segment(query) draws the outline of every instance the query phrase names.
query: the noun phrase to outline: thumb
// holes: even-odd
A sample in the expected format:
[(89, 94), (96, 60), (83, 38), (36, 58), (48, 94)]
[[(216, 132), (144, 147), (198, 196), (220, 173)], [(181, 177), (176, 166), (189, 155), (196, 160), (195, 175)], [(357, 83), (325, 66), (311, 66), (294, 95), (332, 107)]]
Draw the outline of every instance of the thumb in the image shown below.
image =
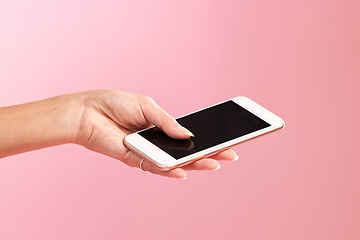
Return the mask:
[(190, 131), (183, 127), (172, 117), (156, 104), (152, 98), (141, 96), (139, 99), (140, 106), (142, 110), (144, 116), (147, 121), (153, 124), (165, 132), (169, 136), (176, 139), (187, 139), (192, 136), (194, 136)]

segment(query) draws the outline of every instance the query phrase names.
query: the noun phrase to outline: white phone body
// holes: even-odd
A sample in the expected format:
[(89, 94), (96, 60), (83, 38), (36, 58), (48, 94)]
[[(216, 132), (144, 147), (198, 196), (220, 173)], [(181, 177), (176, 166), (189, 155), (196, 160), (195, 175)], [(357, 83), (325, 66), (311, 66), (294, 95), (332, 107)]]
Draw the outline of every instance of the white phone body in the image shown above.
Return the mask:
[[(231, 135), (236, 134), (228, 139), (228, 136), (224, 136), (225, 140), (222, 140), (214, 145), (210, 145), (203, 149), (193, 152), (196, 147), (203, 144), (195, 141), (197, 137), (196, 129), (191, 124), (187, 126), (182, 125), (194, 133), (195, 137), (185, 142), (186, 147), (185, 150), (177, 149), (175, 140), (169, 140), (171, 147), (166, 146), (166, 149), (161, 146), (164, 144), (158, 144), (151, 135), (150, 131), (155, 131), (155, 129), (146, 129), (126, 136), (125, 141), (125, 145), (136, 154), (163, 170), (168, 170), (185, 165), (202, 158), (210, 156), (240, 143), (268, 133), (283, 128), (285, 124), (283, 120), (263, 107), (251, 100), (245, 97), (235, 97), (235, 98), (219, 103), (189, 114), (177, 119), (179, 121), (191, 120), (198, 128), (202, 128), (207, 124), (207, 120), (203, 123), (196, 123), (197, 119), (203, 119), (210, 114), (208, 119), (219, 118), (216, 123), (212, 123), (213, 128), (226, 130), (213, 133), (213, 129), (208, 129), (208, 133), (203, 129), (199, 134), (204, 141), (208, 141), (208, 139), (216, 138), (224, 132)], [(249, 119), (253, 119), (256, 124), (261, 125), (261, 129), (251, 130), (245, 130), (250, 132), (244, 134), (236, 133), (245, 131), (240, 126), (236, 126), (237, 122), (243, 122), (250, 126), (249, 129), (255, 129)], [(221, 119), (224, 119), (223, 125), (233, 125), (234, 131), (228, 126), (222, 126)], [(146, 133), (150, 134), (147, 139), (141, 135)], [(223, 110), (224, 106), (228, 106), (232, 110)], [(184, 146), (184, 141), (178, 140), (179, 144)], [(234, 119), (230, 119), (232, 114), (235, 116)], [(217, 109), (222, 112), (217, 114)], [(240, 113), (236, 113), (238, 107)], [(173, 144), (171, 141), (175, 142), (175, 149)], [(241, 119), (244, 114), (245, 120)], [(230, 121), (230, 124), (224, 121)], [(220, 116), (222, 114), (227, 116)]]

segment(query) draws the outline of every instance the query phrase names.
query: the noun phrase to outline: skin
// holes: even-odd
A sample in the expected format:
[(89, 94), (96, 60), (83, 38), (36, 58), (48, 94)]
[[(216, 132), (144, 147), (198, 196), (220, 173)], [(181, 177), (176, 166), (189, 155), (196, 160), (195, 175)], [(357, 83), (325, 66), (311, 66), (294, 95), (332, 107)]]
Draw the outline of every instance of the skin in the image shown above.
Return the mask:
[[(47, 147), (63, 144), (72, 143), (81, 145), (90, 150), (101, 153), (119, 160), (131, 167), (140, 167), (141, 158), (124, 146), (124, 139), (126, 135), (153, 125), (157, 126), (172, 138), (183, 139), (188, 139), (192, 135), (188, 130), (182, 127), (168, 114), (155, 103), (151, 98), (113, 90), (95, 90), (86, 92), (67, 94), (35, 102), (0, 108), (0, 152), (0, 158)], [(174, 178), (185, 179), (187, 171), (196, 170), (216, 170), (220, 168), (218, 161), (223, 160), (233, 161), (239, 158), (233, 150), (226, 150), (208, 158), (202, 159), (185, 166), (168, 171), (161, 171), (145, 160), (142, 165), (142, 169), (158, 175)]]

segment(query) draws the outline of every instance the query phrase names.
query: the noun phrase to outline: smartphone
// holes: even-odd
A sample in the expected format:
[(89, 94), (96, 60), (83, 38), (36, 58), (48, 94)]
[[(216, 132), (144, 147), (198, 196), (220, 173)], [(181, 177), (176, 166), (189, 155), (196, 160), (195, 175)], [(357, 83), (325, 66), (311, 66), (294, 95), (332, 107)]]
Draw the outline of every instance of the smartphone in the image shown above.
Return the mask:
[(186, 115), (176, 119), (180, 124), (192, 132), (195, 136), (184, 140), (174, 139), (168, 136), (157, 127), (152, 127), (126, 136), (125, 141), (125, 145), (136, 154), (163, 170), (168, 170), (185, 165), (202, 158), (210, 156), (240, 143), (282, 128), (284, 127), (284, 121), (280, 118), (253, 101), (245, 97), (236, 97), (231, 99)]

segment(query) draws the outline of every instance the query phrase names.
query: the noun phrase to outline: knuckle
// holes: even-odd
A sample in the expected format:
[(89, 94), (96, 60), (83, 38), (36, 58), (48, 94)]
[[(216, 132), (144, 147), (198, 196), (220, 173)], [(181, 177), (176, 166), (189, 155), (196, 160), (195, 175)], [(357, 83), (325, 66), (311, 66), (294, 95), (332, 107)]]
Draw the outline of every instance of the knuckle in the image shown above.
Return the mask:
[(142, 95), (138, 95), (138, 98), (140, 102), (145, 103), (154, 103), (154, 101), (151, 97)]

